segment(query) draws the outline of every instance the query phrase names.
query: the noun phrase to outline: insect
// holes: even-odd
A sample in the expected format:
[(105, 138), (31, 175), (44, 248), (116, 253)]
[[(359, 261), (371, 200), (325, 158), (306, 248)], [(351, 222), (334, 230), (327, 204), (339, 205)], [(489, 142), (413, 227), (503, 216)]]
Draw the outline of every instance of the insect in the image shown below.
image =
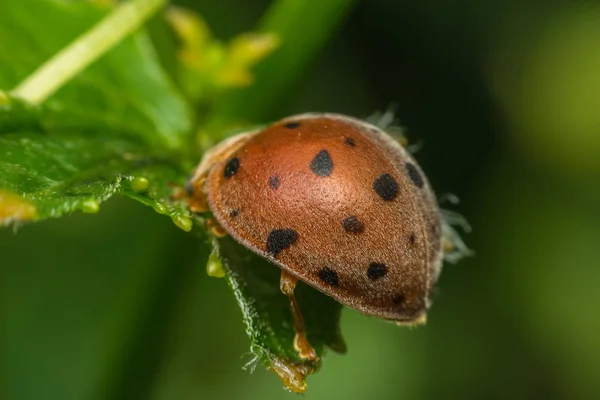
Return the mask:
[(281, 267), (281, 291), (289, 297), (296, 330), (294, 345), (301, 358), (316, 359), (316, 355), (307, 339), (300, 306), (294, 296), (294, 286), (300, 280), (344, 304), (365, 314), (407, 325), (424, 324), (432, 290), (440, 273), (443, 257), (443, 221), (433, 192), (421, 168), (405, 148), (378, 127), (354, 118), (337, 114), (309, 113), (286, 118), (261, 130), (243, 133), (225, 140), (206, 153), (188, 184), (190, 210), (197, 212), (212, 212), (218, 224), (213, 231), (219, 234), (230, 234), (236, 241)]

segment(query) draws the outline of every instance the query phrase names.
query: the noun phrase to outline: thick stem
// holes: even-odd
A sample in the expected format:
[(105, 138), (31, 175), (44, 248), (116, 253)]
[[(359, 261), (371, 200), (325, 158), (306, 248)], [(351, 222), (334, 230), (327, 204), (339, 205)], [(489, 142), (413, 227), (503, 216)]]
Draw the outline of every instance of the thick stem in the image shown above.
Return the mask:
[(12, 95), (33, 104), (40, 104), (59, 89), (63, 85), (121, 41), (125, 37), (137, 29), (152, 15), (169, 0), (133, 0), (118, 5), (111, 13), (43, 64), (12, 91)]

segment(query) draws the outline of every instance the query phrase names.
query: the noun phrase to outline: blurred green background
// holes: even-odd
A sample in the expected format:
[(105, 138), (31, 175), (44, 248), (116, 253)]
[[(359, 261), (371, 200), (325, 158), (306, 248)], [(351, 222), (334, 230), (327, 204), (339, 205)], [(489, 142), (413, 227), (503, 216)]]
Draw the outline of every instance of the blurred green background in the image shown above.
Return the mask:
[[(456, 193), (463, 201), (456, 207), (473, 225), (473, 233), (463, 238), (477, 255), (444, 269), (427, 327), (409, 331), (345, 309), (341, 320), (349, 351), (345, 356), (329, 353), (320, 372), (308, 379), (307, 399), (342, 398), (417, 399), (524, 398), (591, 399), (600, 397), (600, 94), (600, 2), (402, 1), (367, 0), (358, 2), (335, 35), (282, 102), (273, 105), (269, 119), (307, 111), (331, 111), (364, 117), (393, 103), (410, 141), (424, 144), (417, 157), (439, 194)], [(259, 367), (251, 374), (241, 368), (251, 357), (240, 312), (224, 281), (205, 276), (206, 246), (150, 209), (121, 197), (104, 204), (99, 215), (77, 215), (22, 227), (16, 235), (9, 229), (0, 230), (3, 341), (0, 383), (8, 399), (268, 399), (291, 398), (275, 375)], [(200, 11), (218, 37), (226, 38), (251, 29), (269, 4), (264, 0), (189, 1), (180, 3)]]

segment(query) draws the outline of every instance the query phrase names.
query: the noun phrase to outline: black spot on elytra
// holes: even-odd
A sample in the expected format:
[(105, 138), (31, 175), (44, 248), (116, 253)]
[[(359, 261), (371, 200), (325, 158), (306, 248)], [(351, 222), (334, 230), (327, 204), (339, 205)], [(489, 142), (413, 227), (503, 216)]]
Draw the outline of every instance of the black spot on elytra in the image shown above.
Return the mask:
[(301, 124), (298, 122), (289, 122), (285, 124), (284, 127), (288, 129), (294, 129), (300, 126)]
[(363, 232), (364, 228), (364, 226), (360, 220), (355, 216), (350, 216), (343, 219), (342, 223), (344, 230), (348, 233), (359, 233)]
[(239, 213), (239, 210), (235, 209), (231, 211), (229, 215), (230, 215), (231, 218), (235, 218)]
[(416, 243), (416, 237), (415, 233), (412, 233), (410, 234), (408, 239), (410, 244), (413, 245)]
[(329, 152), (326, 150), (321, 150), (313, 159), (310, 164), (310, 168), (312, 172), (319, 176), (324, 177), (328, 177), (331, 173), (333, 168), (333, 164)]
[(404, 294), (400, 293), (393, 296), (392, 299), (393, 302), (398, 305), (403, 305), (405, 302), (405, 298)]
[(387, 266), (385, 264), (372, 262), (369, 266), (368, 270), (367, 271), (367, 276), (370, 280), (374, 281), (379, 279), (383, 277), (387, 274), (388, 270)]
[(376, 179), (373, 184), (373, 188), (375, 191), (383, 200), (390, 201), (394, 199), (397, 196), (399, 188), (397, 183), (394, 179), (390, 174), (385, 173), (380, 176)]
[(268, 182), (269, 185), (272, 189), (277, 190), (280, 184), (280, 178), (277, 175), (269, 177)]
[(350, 137), (346, 137), (345, 139), (345, 143), (348, 145), (353, 147), (356, 146), (356, 143), (354, 139)]
[(274, 257), (278, 255), (281, 251), (286, 249), (296, 242), (298, 238), (298, 234), (295, 230), (291, 229), (275, 229), (270, 232), (268, 236), (266, 244), (267, 252)]
[(228, 179), (230, 178), (237, 173), (240, 163), (238, 158), (236, 157), (235, 157), (230, 160), (227, 163), (224, 169), (224, 177)]
[(338, 275), (335, 271), (327, 267), (325, 267), (319, 271), (318, 276), (320, 280), (327, 284), (331, 286), (338, 286), (339, 282)]
[(409, 176), (412, 181), (417, 187), (422, 188), (424, 185), (424, 181), (422, 176), (415, 165), (409, 162), (408, 161), (405, 165), (406, 170)]

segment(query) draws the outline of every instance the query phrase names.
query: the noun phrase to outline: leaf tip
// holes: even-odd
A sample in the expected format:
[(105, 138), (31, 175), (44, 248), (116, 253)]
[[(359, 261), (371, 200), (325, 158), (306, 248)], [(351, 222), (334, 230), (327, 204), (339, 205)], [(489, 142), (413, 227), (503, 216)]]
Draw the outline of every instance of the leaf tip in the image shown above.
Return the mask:
[(163, 15), (174, 31), (182, 41), (191, 47), (202, 48), (211, 35), (210, 31), (206, 23), (198, 14), (181, 7), (171, 5), (166, 8)]
[(175, 215), (171, 217), (171, 218), (175, 225), (186, 232), (187, 232), (191, 231), (193, 224), (193, 222), (191, 218), (187, 216), (177, 215)]
[(152, 206), (155, 212), (156, 212), (159, 214), (166, 214), (168, 210), (167, 211), (167, 207), (163, 204), (159, 202), (155, 202)]
[(37, 218), (37, 210), (35, 206), (22, 197), (14, 193), (0, 189), (0, 225), (6, 226), (15, 222), (31, 220)]
[(333, 338), (335, 339), (327, 344), (332, 350), (339, 354), (346, 354), (347, 352), (347, 346), (343, 338), (339, 332), (337, 336), (338, 337)]

